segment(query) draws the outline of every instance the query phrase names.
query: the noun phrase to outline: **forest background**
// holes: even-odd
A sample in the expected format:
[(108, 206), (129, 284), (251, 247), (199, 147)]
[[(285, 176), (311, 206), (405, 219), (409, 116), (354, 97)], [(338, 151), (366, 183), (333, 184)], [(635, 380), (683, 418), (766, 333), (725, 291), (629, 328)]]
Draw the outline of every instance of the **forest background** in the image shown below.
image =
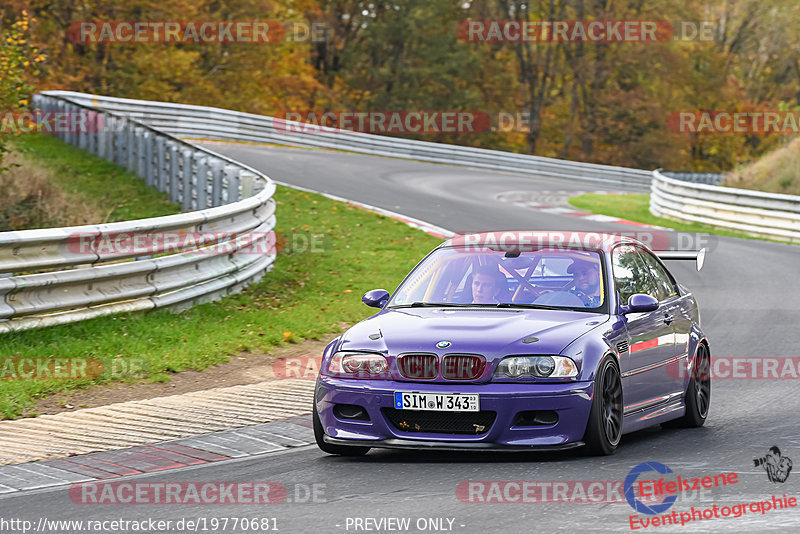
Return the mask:
[[(787, 134), (733, 134), (676, 132), (667, 122), (682, 110), (799, 110), (800, 99), (800, 5), (794, 0), (547, 0), (529, 3), (523, 0), (397, 0), (393, 1), (311, 0), (103, 0), (5, 0), (0, 12), (0, 103), (4, 112), (27, 108), (33, 90), (63, 89), (115, 96), (207, 105), (267, 115), (279, 115), (291, 110), (468, 111), (524, 118), (522, 122), (477, 133), (416, 134), (403, 137), (647, 169), (714, 171), (731, 170), (791, 141)], [(471, 42), (458, 33), (465, 20), (618, 20), (669, 21), (707, 30), (659, 42)], [(278, 21), (289, 30), (285, 39), (274, 43), (156, 43), (80, 42), (69, 29), (82, 21)], [(311, 38), (310, 27), (325, 29)]]

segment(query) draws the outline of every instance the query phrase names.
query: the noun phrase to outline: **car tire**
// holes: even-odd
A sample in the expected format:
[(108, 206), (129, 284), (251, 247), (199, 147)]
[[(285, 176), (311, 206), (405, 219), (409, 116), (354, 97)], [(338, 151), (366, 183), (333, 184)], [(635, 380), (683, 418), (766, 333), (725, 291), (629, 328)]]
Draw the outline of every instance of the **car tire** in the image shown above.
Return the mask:
[(681, 418), (666, 422), (662, 426), (676, 428), (698, 428), (703, 426), (707, 417), (710, 406), (711, 388), (710, 365), (710, 352), (706, 344), (702, 343), (698, 345), (695, 357), (695, 365), (685, 393), (685, 402), (686, 412)]
[(620, 443), (622, 432), (623, 412), (622, 389), (621, 377), (617, 363), (611, 356), (606, 356), (599, 365), (595, 376), (592, 403), (589, 418), (583, 440), (586, 445), (585, 452), (591, 455), (610, 455), (614, 453)]
[(314, 403), (313, 412), (313, 427), (315, 439), (318, 446), (323, 452), (334, 455), (349, 456), (362, 456), (368, 453), (370, 449), (369, 447), (353, 446), (345, 446), (329, 444), (324, 441), (324, 431), (316, 407), (316, 403)]

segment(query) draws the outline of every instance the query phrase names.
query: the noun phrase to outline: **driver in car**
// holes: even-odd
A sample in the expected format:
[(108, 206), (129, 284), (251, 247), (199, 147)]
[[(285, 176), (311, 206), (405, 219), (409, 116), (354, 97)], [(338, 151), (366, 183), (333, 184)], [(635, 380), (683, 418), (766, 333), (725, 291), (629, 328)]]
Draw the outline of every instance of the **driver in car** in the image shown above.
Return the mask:
[(599, 306), (602, 302), (599, 265), (592, 262), (578, 259), (573, 261), (573, 263), (567, 267), (567, 273), (573, 274), (573, 285), (568, 291), (581, 299), (586, 307), (593, 308)]
[(491, 304), (501, 302), (501, 298), (507, 291), (507, 284), (505, 275), (499, 271), (498, 267), (487, 265), (477, 267), (473, 273), (473, 277), (471, 285), (473, 299), (473, 303), (480, 304)]

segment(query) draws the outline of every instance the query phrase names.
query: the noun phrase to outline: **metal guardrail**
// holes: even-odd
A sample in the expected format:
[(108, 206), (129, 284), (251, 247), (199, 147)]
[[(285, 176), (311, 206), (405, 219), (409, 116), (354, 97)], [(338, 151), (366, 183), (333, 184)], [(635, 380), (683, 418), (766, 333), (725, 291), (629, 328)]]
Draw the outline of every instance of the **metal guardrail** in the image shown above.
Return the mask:
[(697, 183), (712, 185), (719, 185), (724, 179), (724, 173), (708, 172), (676, 171), (662, 171), (662, 174), (668, 177), (686, 182)]
[[(260, 142), (302, 147), (325, 148), (610, 184), (632, 189), (651, 188), (651, 211), (657, 215), (714, 225), (765, 237), (800, 241), (800, 198), (690, 183), (642, 170), (576, 162), (323, 128), (303, 134), (304, 124), (217, 108), (116, 98), (61, 91), (48, 91), (34, 96), (34, 105), (43, 111), (84, 112), (97, 127), (88, 133), (58, 133), (60, 139), (128, 168), (190, 211), (178, 215), (118, 223), (0, 233), (0, 272), (10, 272), (12, 276), (0, 279), (0, 332), (64, 323), (107, 314), (164, 307), (186, 307), (230, 293), (259, 278), (274, 265), (275, 183), (256, 170), (179, 137)], [(146, 257), (105, 252), (95, 244), (100, 240), (123, 235), (148, 241), (163, 233), (216, 232), (225, 236), (209, 246), (182, 248), (171, 255), (163, 248)], [(89, 236), (93, 247), (87, 252), (74, 249), (81, 236)]]
[(748, 190), (691, 183), (671, 178), (656, 170), (653, 175), (650, 204), (650, 211), (655, 215), (686, 222), (698, 222), (755, 236), (791, 242), (800, 242), (800, 196), (777, 194)]
[[(90, 107), (55, 94), (35, 94), (33, 106), (45, 112), (85, 113), (90, 125), (103, 125), (83, 133), (56, 133), (60, 139), (134, 171), (150, 185), (168, 193), (170, 200), (191, 211), (175, 215), (115, 223), (0, 233), (0, 272), (13, 275), (0, 279), (0, 333), (76, 321), (119, 312), (167, 307), (186, 307), (236, 292), (271, 269), (275, 258), (275, 221), (274, 182), (261, 172), (124, 115)], [(144, 257), (134, 245), (128, 252), (119, 247), (104, 248), (98, 245), (122, 238), (132, 243), (155, 243)], [(165, 236), (201, 235), (210, 238), (203, 243), (161, 239)]]
[(493, 150), (482, 149), (326, 128), (314, 128), (302, 123), (247, 113), (209, 107), (118, 98), (63, 91), (48, 91), (42, 94), (56, 95), (87, 106), (125, 114), (179, 137), (278, 144), (297, 147), (334, 149), (367, 154), (484, 168), (622, 186), (628, 189), (644, 190), (649, 188), (651, 179), (650, 171), (613, 166), (576, 162)]

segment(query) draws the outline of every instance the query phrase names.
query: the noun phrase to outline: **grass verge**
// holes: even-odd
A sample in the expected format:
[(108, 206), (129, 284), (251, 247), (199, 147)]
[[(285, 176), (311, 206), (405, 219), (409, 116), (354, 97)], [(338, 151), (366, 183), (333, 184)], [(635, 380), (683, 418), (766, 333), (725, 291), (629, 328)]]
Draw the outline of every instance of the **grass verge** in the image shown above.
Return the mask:
[(730, 231), (699, 223), (686, 223), (652, 215), (649, 210), (650, 194), (608, 194), (588, 193), (573, 197), (568, 200), (571, 205), (588, 212), (616, 217), (632, 221), (688, 232), (753, 239), (760, 239), (760, 238), (741, 233)]
[[(114, 164), (60, 141), (54, 136), (43, 134), (26, 134), (12, 137), (12, 150), (22, 158), (22, 166), (9, 170), (11, 174), (34, 172), (45, 176), (48, 183), (60, 189), (73, 204), (71, 208), (82, 219), (74, 224), (93, 224), (163, 216), (180, 212), (180, 206), (169, 201), (167, 194), (147, 186), (144, 180)], [(72, 223), (71, 214), (62, 214), (60, 218)]]
[[(274, 196), (277, 202), (278, 240), (285, 245), (271, 272), (241, 293), (176, 314), (163, 310), (146, 313), (125, 314), (43, 329), (0, 335), (0, 357), (5, 358), (0, 371), (0, 412), (5, 419), (34, 414), (30, 411), (37, 398), (117, 380), (145, 379), (152, 381), (168, 381), (171, 374), (190, 369), (199, 370), (224, 361), (244, 351), (266, 351), (275, 346), (319, 337), (342, 329), (342, 325), (356, 322), (373, 313), (359, 301), (365, 291), (380, 287), (391, 290), (424, 254), (441, 241), (392, 219), (313, 194), (279, 186)], [(19, 362), (49, 358), (96, 359), (103, 363), (103, 373), (95, 379), (20, 379)], [(128, 190), (125, 197), (154, 208), (159, 201), (145, 196), (139, 201), (134, 190)], [(88, 187), (82, 192), (93, 197), (106, 195), (104, 187)], [(100, 174), (95, 166), (74, 163), (70, 167)], [(74, 185), (83, 187), (87, 182), (76, 180)]]
[(736, 188), (742, 188), (781, 194), (800, 195), (800, 139), (796, 139), (789, 144), (781, 147), (766, 154), (759, 159), (745, 166), (732, 171), (726, 174), (724, 185)]

